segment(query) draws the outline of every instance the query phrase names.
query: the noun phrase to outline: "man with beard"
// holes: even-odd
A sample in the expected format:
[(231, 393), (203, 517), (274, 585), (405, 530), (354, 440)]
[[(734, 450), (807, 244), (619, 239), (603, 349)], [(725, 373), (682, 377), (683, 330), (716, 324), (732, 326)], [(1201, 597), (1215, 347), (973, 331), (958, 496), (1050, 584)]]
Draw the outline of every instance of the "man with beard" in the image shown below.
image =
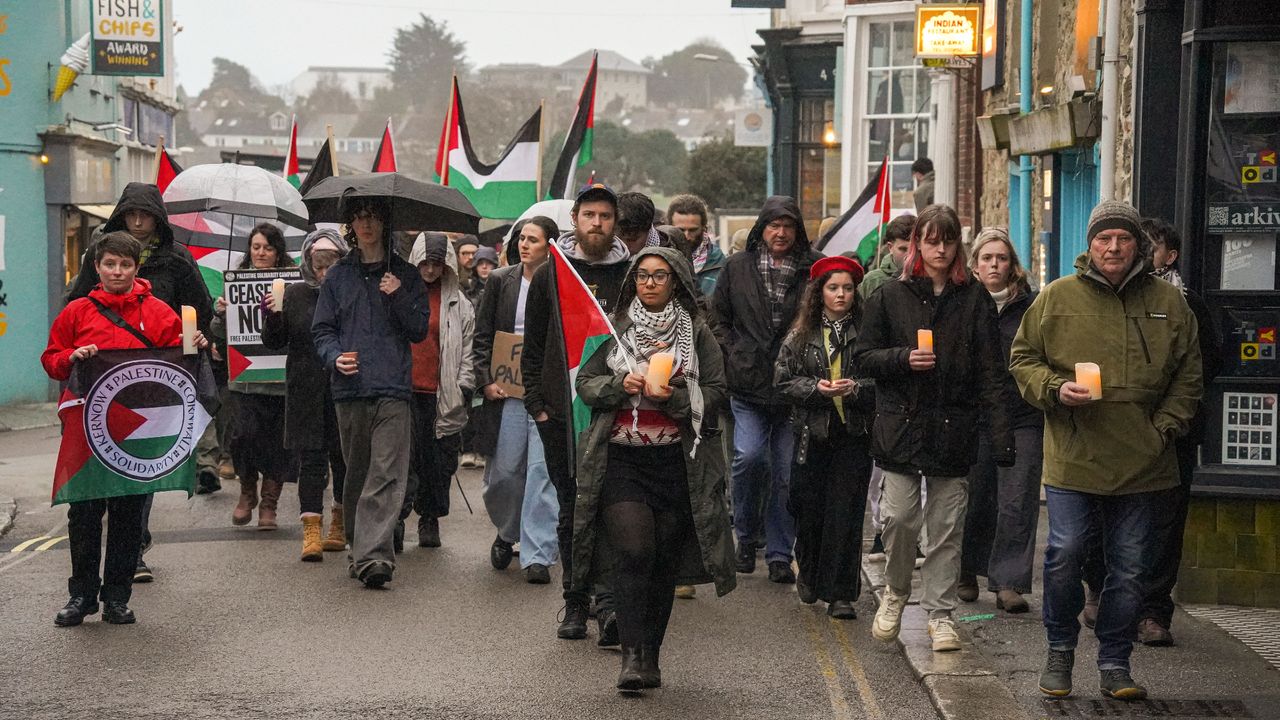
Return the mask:
[[(557, 531), (562, 564), (565, 608), (558, 635), (562, 639), (585, 639), (590, 588), (572, 586), (572, 553), (573, 519), (577, 485), (570, 459), (568, 423), (572, 422), (568, 405), (570, 381), (563, 344), (552, 283), (553, 260), (541, 266), (532, 278), (526, 304), (526, 317), (521, 364), (525, 407), (536, 423), (544, 447), (548, 472), (557, 490), (560, 507)], [(614, 234), (618, 208), (618, 196), (607, 186), (596, 183), (580, 190), (571, 211), (574, 229), (557, 240), (558, 247), (607, 313), (612, 310), (628, 270), (630, 254), (625, 244)], [(611, 594), (596, 580), (595, 587), (600, 646), (618, 645), (618, 635)]]

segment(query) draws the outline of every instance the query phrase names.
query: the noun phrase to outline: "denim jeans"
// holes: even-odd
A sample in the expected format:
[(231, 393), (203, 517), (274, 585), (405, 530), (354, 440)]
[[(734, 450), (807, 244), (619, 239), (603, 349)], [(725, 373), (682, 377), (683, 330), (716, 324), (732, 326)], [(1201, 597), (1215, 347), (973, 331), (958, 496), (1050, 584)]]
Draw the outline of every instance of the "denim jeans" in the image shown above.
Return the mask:
[(519, 399), (508, 399), (503, 401), (496, 453), (486, 461), (483, 497), (490, 518), (503, 541), (521, 544), (520, 564), (523, 569), (534, 563), (550, 566), (558, 559), (557, 529), (559, 506), (556, 490), (549, 477), (542, 442), (536, 426)]
[(739, 545), (752, 542), (759, 535), (754, 510), (759, 504), (762, 494), (768, 493), (764, 516), (766, 544), (765, 562), (791, 562), (796, 531), (794, 519), (788, 510), (790, 473), (793, 457), (794, 437), (787, 407), (764, 406), (734, 398), (730, 400), (734, 419), (734, 454), (732, 466), (734, 527)]
[(1105, 574), (1095, 629), (1099, 644), (1098, 669), (1129, 669), (1136, 624), (1154, 562), (1159, 551), (1161, 529), (1158, 520), (1165, 491), (1107, 496), (1046, 487), (1049, 533), (1045, 557), (1043, 614), (1050, 650), (1072, 650), (1076, 647), (1080, 626), (1078, 617), (1084, 605), (1083, 561), (1088, 551), (1091, 526), (1095, 522), (1102, 540)]

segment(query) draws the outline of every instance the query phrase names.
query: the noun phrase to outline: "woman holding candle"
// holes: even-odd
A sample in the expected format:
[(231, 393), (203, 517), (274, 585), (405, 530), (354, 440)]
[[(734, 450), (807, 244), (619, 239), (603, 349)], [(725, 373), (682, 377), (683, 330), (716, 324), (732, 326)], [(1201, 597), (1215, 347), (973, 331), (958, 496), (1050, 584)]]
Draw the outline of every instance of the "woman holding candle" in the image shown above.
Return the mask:
[[(250, 522), (254, 508), (258, 508), (258, 528), (271, 531), (277, 528), (276, 505), (291, 467), (290, 454), (284, 446), (285, 384), (241, 381), (228, 382), (228, 387), (235, 399), (236, 414), (231, 427), (230, 450), (234, 464), (240, 479), (241, 493), (232, 515), (233, 525), (244, 525)], [(261, 223), (251, 231), (239, 269), (265, 269), (294, 267), (293, 261), (288, 255), (282, 231), (270, 223)], [(213, 322), (213, 332), (225, 338), (225, 314), (227, 303), (223, 297), (216, 302), (216, 316)], [(272, 307), (273, 296), (268, 292), (261, 303), (264, 309)], [(259, 476), (261, 476), (261, 495), (259, 499)]]
[[(70, 302), (52, 323), (48, 345), (40, 360), (51, 380), (67, 381), (76, 365), (103, 350), (173, 347), (181, 344), (181, 321), (171, 308), (151, 294), (151, 282), (136, 277), (143, 245), (127, 232), (109, 232), (94, 244), (93, 261), (99, 284), (85, 297)], [(68, 510), (68, 531), (73, 573), (69, 583), (71, 599), (54, 619), (57, 626), (74, 626), (99, 610), (99, 598), (105, 605), (103, 621), (115, 624), (135, 623), (135, 615), (128, 607), (135, 568), (140, 556), (144, 504), (149, 495), (141, 494), (70, 503)], [(104, 573), (100, 578), (102, 534), (102, 515), (109, 515)], [(209, 346), (202, 332), (194, 329), (190, 341), (198, 350)]]
[(869, 450), (869, 432), (874, 411), (874, 395), (871, 380), (854, 380), (852, 356), (860, 319), (856, 289), (865, 272), (856, 260), (838, 256), (825, 258), (813, 265), (798, 315), (780, 350), (775, 379), (783, 397), (792, 405), (792, 421), (797, 438), (789, 505), (797, 526), (795, 553), (799, 569), (796, 584), (801, 601), (809, 605), (820, 599), (828, 603), (827, 614), (836, 619), (856, 619), (853, 603), (859, 596), (864, 514), (872, 466)]
[[(264, 313), (262, 344), (271, 349), (287, 349), (283, 445), (294, 454), (298, 469), (298, 489), (303, 529), (302, 561), (323, 561), (323, 551), (342, 551), (346, 546), (342, 504), (345, 469), (328, 373), (317, 357), (310, 329), (320, 288), (330, 268), (348, 253), (348, 245), (335, 230), (325, 228), (311, 233), (303, 243), (301, 270), (304, 282), (290, 284), (281, 296), (272, 291), (272, 308), (282, 305), (282, 309)], [(331, 471), (333, 479), (333, 504), (328, 535), (322, 537), (323, 497)]]
[[(863, 324), (854, 349), (857, 373), (876, 379), (876, 417), (871, 436), (871, 452), (884, 472), (880, 505), (886, 556), (886, 590), (871, 631), (878, 640), (895, 639), (910, 591), (917, 541), (923, 524), (928, 540), (923, 565), (924, 590), (921, 605), (928, 613), (934, 651), (957, 651), (961, 646), (950, 614), (958, 603), (956, 592), (967, 499), (967, 473), (977, 460), (978, 422), (983, 409), (989, 421), (996, 464), (1009, 465), (1014, 459), (1008, 403), (1003, 400), (1005, 372), (993, 299), (982, 283), (974, 282), (965, 262), (959, 219), (950, 206), (932, 205), (920, 212), (901, 277), (882, 286), (866, 303)], [(932, 330), (933, 351), (917, 347), (920, 329)], [(921, 508), (921, 479), (927, 487), (927, 504)]]
[[(722, 596), (734, 588), (733, 548), (724, 496), (724, 459), (714, 438), (718, 433), (712, 422), (725, 401), (726, 386), (719, 347), (697, 308), (693, 268), (687, 259), (674, 248), (653, 247), (642, 250), (631, 264), (613, 316), (616, 335), (595, 352), (576, 377), (578, 395), (592, 410), (591, 424), (581, 437), (578, 455), (578, 487), (573, 544), (573, 582), (584, 585), (607, 570), (599, 564), (611, 559), (617, 568), (613, 576), (622, 656), (618, 689), (632, 691), (661, 686), (658, 656), (672, 608), (675, 585), (714, 581)], [(644, 373), (660, 352), (672, 356), (671, 377), (661, 386), (650, 384)]]
[[(1010, 613), (1024, 613), (1030, 609), (1023, 595), (1031, 592), (1039, 502), (1043, 447), (1043, 413), (1023, 400), (1010, 373), (1003, 371), (1003, 400), (1009, 409), (1016, 450), (1016, 462), (1013, 467), (998, 468), (991, 454), (990, 419), (982, 417), (977, 461), (969, 473), (969, 497), (964, 534), (958, 598), (966, 603), (976, 600), (979, 594), (977, 576), (987, 577), (989, 591), (996, 593), (996, 607)], [(1024, 314), (1035, 298), (1006, 230), (1000, 226), (982, 229), (975, 241), (971, 269), (974, 276), (987, 290), (996, 306), (1002, 356), (1006, 360)]]

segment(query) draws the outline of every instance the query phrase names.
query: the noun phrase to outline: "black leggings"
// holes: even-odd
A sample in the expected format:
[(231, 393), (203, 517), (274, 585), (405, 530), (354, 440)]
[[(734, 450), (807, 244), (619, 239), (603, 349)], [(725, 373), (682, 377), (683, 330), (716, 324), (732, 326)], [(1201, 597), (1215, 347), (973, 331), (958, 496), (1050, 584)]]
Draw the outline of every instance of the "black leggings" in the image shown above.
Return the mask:
[(333, 481), (333, 499), (335, 506), (341, 506), (346, 469), (334, 406), (329, 401), (324, 409), (322, 448), (296, 450), (298, 474), (298, 489), (301, 513), (323, 514), (323, 493), (328, 484), (331, 468)]

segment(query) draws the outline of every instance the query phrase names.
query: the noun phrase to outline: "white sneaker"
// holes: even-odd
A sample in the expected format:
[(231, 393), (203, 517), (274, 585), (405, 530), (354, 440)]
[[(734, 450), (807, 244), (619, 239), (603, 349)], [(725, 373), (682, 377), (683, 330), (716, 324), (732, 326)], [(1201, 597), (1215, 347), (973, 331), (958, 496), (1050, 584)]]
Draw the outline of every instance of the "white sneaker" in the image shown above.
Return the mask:
[(961, 649), (961, 642), (952, 617), (944, 617), (929, 620), (928, 631), (932, 639), (932, 649), (936, 652), (946, 652), (957, 651)]
[(875, 615), (872, 626), (872, 634), (874, 638), (883, 641), (891, 641), (899, 635), (902, 614), (909, 597), (897, 595), (887, 588), (885, 588), (882, 601)]

